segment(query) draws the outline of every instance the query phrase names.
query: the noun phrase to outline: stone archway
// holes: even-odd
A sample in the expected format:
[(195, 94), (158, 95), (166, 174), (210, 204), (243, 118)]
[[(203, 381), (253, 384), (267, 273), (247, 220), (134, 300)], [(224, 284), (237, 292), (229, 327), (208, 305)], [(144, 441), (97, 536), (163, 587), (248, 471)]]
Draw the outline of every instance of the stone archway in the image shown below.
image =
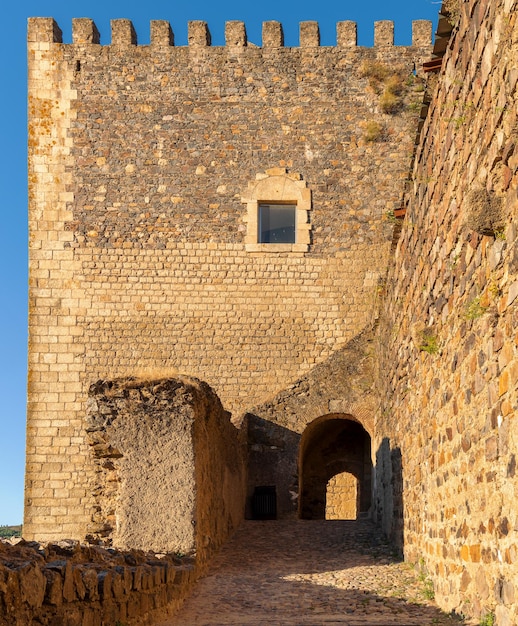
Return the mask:
[[(369, 433), (349, 414), (330, 414), (318, 418), (309, 424), (302, 436), (299, 449), (299, 517), (306, 519), (325, 519), (327, 490), (330, 479), (344, 473), (352, 475), (356, 481), (358, 493), (355, 518), (368, 512), (371, 506), (372, 492), (372, 479), (371, 440)], [(345, 499), (347, 490), (344, 488), (343, 493)]]

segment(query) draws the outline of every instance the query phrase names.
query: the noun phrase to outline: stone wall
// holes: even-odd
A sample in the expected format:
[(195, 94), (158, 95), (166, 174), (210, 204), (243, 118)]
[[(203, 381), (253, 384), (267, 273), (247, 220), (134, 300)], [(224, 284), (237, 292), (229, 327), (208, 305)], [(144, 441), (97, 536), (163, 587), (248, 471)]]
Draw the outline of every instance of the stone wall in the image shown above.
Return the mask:
[(25, 626), (36, 623), (45, 626), (60, 624), (80, 624), (84, 626), (101, 626), (105, 624), (152, 624), (177, 610), (188, 594), (199, 571), (188, 558), (181, 559), (171, 555), (156, 555), (137, 551), (121, 552), (90, 546), (82, 546), (74, 542), (64, 541), (55, 544), (44, 545), (22, 542), (15, 546), (0, 542), (0, 626)]
[(401, 545), (404, 531), (404, 552), (408, 561), (423, 560), (434, 582), (435, 596), (441, 607), (478, 618), (494, 611), (498, 626), (518, 624), (517, 478), (518, 426), (516, 421), (518, 368), (518, 176), (517, 124), (518, 120), (518, 8), (515, 0), (471, 0), (459, 3), (459, 21), (445, 57), (418, 150), (408, 208), (394, 262), (389, 274), (380, 329), (380, 371), (382, 406), (376, 421), (378, 518)]
[[(95, 381), (134, 376), (156, 379), (186, 374), (207, 381), (235, 416), (267, 401), (327, 359), (372, 323), (379, 279), (386, 271), (393, 227), (392, 214), (400, 207), (411, 156), (422, 91), (420, 79), (412, 74), (430, 54), (430, 23), (415, 22), (412, 47), (393, 46), (393, 24), (376, 23), (374, 48), (356, 47), (356, 25), (345, 21), (337, 26), (337, 46), (319, 48), (317, 23), (302, 24), (300, 48), (283, 48), (281, 24), (265, 22), (262, 47), (248, 44), (243, 23), (227, 24), (227, 46), (213, 48), (204, 22), (189, 24), (189, 46), (176, 47), (167, 22), (152, 22), (150, 46), (138, 46), (130, 21), (114, 20), (111, 45), (101, 46), (96, 26), (88, 19), (73, 20), (73, 44), (61, 44), (61, 32), (52, 19), (37, 18), (29, 20), (29, 145), (30, 223), (29, 370), (25, 534), (29, 538), (83, 537), (97, 503), (91, 486), (95, 483), (95, 462), (84, 436), (88, 390)], [(297, 203), (297, 243), (279, 247), (250, 243), (256, 235), (250, 200)], [(274, 197), (254, 197), (254, 191), (264, 189)]]
[(87, 417), (88, 439), (95, 452), (97, 482), (94, 489), (97, 506), (88, 529), (94, 539), (119, 547), (196, 555), (197, 563), (203, 563), (227, 538), (243, 519), (245, 498), (245, 443), (236, 427), (231, 424), (217, 397), (207, 385), (195, 380), (138, 381), (132, 378), (113, 381), (101, 381), (91, 387)]
[[(500, 626), (517, 623), (516, 417), (518, 368), (517, 135), (518, 30), (516, 0), (467, 0), (448, 3), (458, 24), (447, 50), (417, 151), (400, 240), (386, 282), (376, 347), (370, 335), (389, 259), (394, 215), (400, 211), (422, 92), (413, 72), (429, 54), (428, 25), (415, 24), (413, 47), (393, 47), (391, 24), (377, 23), (374, 49), (356, 48), (355, 25), (345, 21), (337, 27), (337, 47), (319, 48), (316, 23), (301, 24), (301, 47), (284, 49), (280, 24), (265, 23), (261, 48), (248, 43), (242, 23), (227, 24), (227, 46), (213, 49), (204, 23), (190, 23), (188, 47), (175, 47), (168, 23), (154, 21), (150, 46), (138, 46), (131, 22), (114, 20), (111, 45), (103, 47), (91, 20), (74, 20), (72, 44), (62, 44), (59, 28), (50, 18), (29, 21), (30, 338), (25, 531), (28, 537), (84, 536), (99, 505), (103, 525), (112, 513), (95, 491), (99, 465), (85, 438), (88, 389), (94, 381), (139, 375), (152, 380), (185, 372), (208, 381), (236, 417), (246, 411), (250, 454), (249, 495), (255, 485), (277, 485), (281, 514), (297, 514), (301, 442), (308, 430), (339, 418), (360, 424), (373, 438), (375, 518), (411, 561), (425, 560), (440, 606), (477, 617), (493, 611)], [(254, 201), (296, 202), (301, 242), (275, 249), (255, 241)], [(197, 479), (214, 463), (207, 450), (189, 471), (209, 510), (208, 483)], [(386, 67), (402, 68), (392, 89)], [(224, 536), (224, 527), (204, 529), (204, 536)], [(257, 189), (268, 189), (273, 197), (255, 197)]]

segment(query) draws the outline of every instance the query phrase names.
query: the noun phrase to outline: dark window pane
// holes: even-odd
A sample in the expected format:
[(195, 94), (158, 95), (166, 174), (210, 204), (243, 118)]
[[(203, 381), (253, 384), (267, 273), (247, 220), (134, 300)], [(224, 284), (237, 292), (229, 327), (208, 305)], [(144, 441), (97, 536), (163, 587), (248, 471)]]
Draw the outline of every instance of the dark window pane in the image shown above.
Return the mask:
[(291, 205), (261, 204), (259, 207), (259, 243), (295, 243), (295, 219), (296, 205)]

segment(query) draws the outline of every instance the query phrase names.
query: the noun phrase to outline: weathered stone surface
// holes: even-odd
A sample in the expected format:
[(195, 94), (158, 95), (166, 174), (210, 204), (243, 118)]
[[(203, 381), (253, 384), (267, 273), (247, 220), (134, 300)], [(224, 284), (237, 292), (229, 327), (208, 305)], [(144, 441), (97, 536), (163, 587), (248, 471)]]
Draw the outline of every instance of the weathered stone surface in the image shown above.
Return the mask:
[[(243, 517), (245, 493), (245, 445), (242, 434), (230, 421), (219, 400), (208, 385), (194, 379), (141, 381), (131, 378), (105, 382), (101, 381), (91, 386), (87, 425), (98, 468), (96, 490), (97, 512), (91, 530), (93, 536), (119, 547), (188, 554), (195, 553), (201, 562), (226, 539), (229, 533), (238, 526)], [(135, 572), (133, 588), (146, 588), (148, 577), (146, 573)], [(164, 574), (163, 569), (159, 567), (151, 576), (159, 585)], [(100, 437), (108, 442), (102, 449), (95, 443)], [(116, 456), (111, 453), (114, 448), (119, 452)]]
[[(131, 623), (141, 623), (161, 617), (179, 606), (188, 593), (196, 576), (202, 571), (199, 567), (194, 568), (191, 558), (183, 560), (174, 555), (162, 555), (158, 558), (152, 554), (135, 551), (124, 553), (91, 546), (82, 546), (75, 542), (65, 542), (44, 546), (22, 542), (15, 547), (0, 541), (0, 626), (24, 626), (35, 623), (47, 626), (62, 624), (73, 626), (98, 626), (102, 624)], [(147, 573), (146, 584), (132, 589), (132, 573), (136, 569)], [(123, 563), (128, 559), (141, 563), (137, 568)], [(187, 571), (194, 573), (191, 577), (183, 575)], [(56, 560), (56, 554), (61, 554), (63, 558)]]
[[(294, 382), (285, 390), (264, 404), (253, 408), (246, 416), (246, 425), (248, 433), (248, 516), (252, 515), (250, 503), (255, 487), (259, 485), (277, 485), (278, 517), (295, 516), (301, 512), (299, 483), (304, 473), (301, 452), (303, 446), (315, 439), (310, 430), (320, 420), (344, 420), (343, 427), (352, 420), (357, 425), (362, 425), (354, 433), (358, 446), (352, 457), (358, 454), (372, 432), (377, 401), (372, 392), (374, 384), (373, 365), (373, 334), (367, 331), (351, 341), (326, 361), (313, 368), (309, 374)], [(357, 473), (365, 480), (362, 490), (363, 506), (354, 507), (354, 518), (360, 510), (366, 512), (370, 505), (365, 496), (370, 494), (371, 469), (362, 470)]]
[[(516, 542), (516, 496), (518, 488), (516, 473), (518, 359), (516, 301), (516, 213), (517, 165), (512, 159), (516, 134), (517, 93), (507, 82), (518, 61), (515, 43), (518, 26), (515, 2), (464, 2), (458, 30), (443, 61), (443, 67), (424, 127), (413, 173), (414, 185), (408, 197), (408, 209), (388, 281), (387, 297), (380, 320), (379, 369), (381, 407), (376, 422), (377, 447), (387, 437), (393, 450), (401, 450), (403, 471), (400, 486), (381, 480), (382, 492), (377, 495), (377, 513), (382, 521), (394, 522), (384, 502), (396, 499), (395, 488), (402, 489), (400, 522), (405, 532), (393, 537), (404, 542), (405, 557), (413, 562), (423, 558), (434, 581), (435, 597), (443, 608), (478, 618), (495, 612), (498, 624), (518, 624), (517, 604), (512, 598), (518, 581), (516, 567), (506, 557)], [(417, 353), (408, 330), (418, 323), (432, 330), (437, 350)], [(442, 297), (448, 302), (439, 315), (434, 303)], [(502, 161), (511, 171), (502, 170)]]

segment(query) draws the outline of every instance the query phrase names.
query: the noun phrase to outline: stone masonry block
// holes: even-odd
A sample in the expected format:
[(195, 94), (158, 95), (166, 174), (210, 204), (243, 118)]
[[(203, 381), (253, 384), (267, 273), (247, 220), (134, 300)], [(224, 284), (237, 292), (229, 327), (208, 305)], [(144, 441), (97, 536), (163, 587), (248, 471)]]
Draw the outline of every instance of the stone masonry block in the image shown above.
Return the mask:
[(225, 40), (227, 46), (243, 47), (247, 46), (247, 39), (246, 28), (244, 23), (240, 21), (230, 21), (226, 23), (225, 30)]
[(282, 24), (276, 21), (269, 21), (263, 23), (262, 30), (262, 43), (263, 47), (283, 47), (284, 43)]
[(151, 46), (164, 46), (166, 47), (174, 45), (174, 35), (169, 22), (161, 20), (152, 20), (150, 24), (151, 42)]
[(337, 23), (337, 47), (355, 47), (357, 44), (357, 26), (356, 22), (350, 21), (343, 21)]
[(28, 23), (28, 43), (62, 43), (62, 32), (61, 30), (53, 18), (29, 18)]
[(72, 21), (72, 36), (74, 44), (100, 44), (100, 34), (93, 20), (86, 18), (74, 18)]
[(208, 27), (207, 23), (203, 21), (190, 21), (188, 24), (188, 42), (189, 46), (211, 46), (211, 36)]
[(131, 21), (127, 19), (116, 19), (111, 21), (111, 34), (112, 38), (111, 41), (112, 45), (129, 46), (137, 44), (137, 36), (135, 30)]
[(300, 47), (318, 47), (320, 44), (320, 38), (319, 27), (318, 22), (314, 21), (309, 21), (305, 22), (300, 22)]
[(393, 21), (387, 20), (375, 22), (374, 27), (374, 46), (394, 46), (394, 25)]
[(412, 45), (418, 47), (422, 47), (431, 45), (432, 39), (432, 22), (428, 20), (417, 20), (412, 22)]

